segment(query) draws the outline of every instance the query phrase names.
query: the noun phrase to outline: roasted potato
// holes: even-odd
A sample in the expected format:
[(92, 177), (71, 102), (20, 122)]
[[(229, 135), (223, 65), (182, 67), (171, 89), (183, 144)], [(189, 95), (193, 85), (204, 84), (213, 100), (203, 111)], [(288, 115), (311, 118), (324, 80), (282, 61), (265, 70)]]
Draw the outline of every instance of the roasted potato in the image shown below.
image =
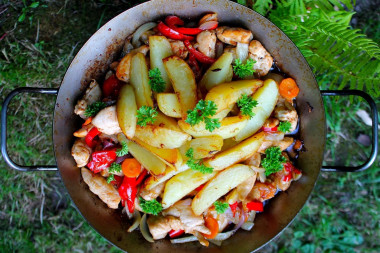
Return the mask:
[(189, 169), (188, 165), (184, 164), (183, 165), (177, 168), (169, 167), (166, 168), (165, 172), (158, 176), (150, 176), (149, 178), (145, 180), (144, 187), (149, 190), (164, 182), (168, 180), (172, 177), (184, 171), (189, 170)]
[(189, 142), (189, 148), (193, 148), (193, 158), (196, 159), (200, 159), (210, 157), (212, 156), (220, 150), (223, 144), (223, 138), (217, 135), (212, 135), (214, 136), (209, 136), (201, 137), (193, 139)]
[(136, 120), (137, 108), (136, 101), (134, 91), (130, 85), (126, 85), (122, 87), (119, 95), (116, 108), (117, 112), (117, 116), (120, 127), (123, 133), (130, 139), (134, 137), (136, 126), (137, 118)]
[(232, 53), (228, 52), (225, 52), (212, 64), (203, 76), (201, 80), (199, 86), (204, 87), (208, 90), (219, 84), (230, 81), (229, 79), (230, 75), (231, 64), (233, 59)]
[(142, 53), (136, 53), (132, 58), (131, 63), (131, 67), (130, 82), (134, 89), (136, 98), (137, 106), (139, 108), (144, 105), (153, 107), (152, 92), (149, 83), (148, 70), (147, 63), (145, 57)]
[(179, 118), (183, 117), (182, 116), (181, 106), (178, 99), (177, 95), (173, 93), (158, 93), (157, 96), (157, 103), (159, 108), (161, 112), (170, 117)]

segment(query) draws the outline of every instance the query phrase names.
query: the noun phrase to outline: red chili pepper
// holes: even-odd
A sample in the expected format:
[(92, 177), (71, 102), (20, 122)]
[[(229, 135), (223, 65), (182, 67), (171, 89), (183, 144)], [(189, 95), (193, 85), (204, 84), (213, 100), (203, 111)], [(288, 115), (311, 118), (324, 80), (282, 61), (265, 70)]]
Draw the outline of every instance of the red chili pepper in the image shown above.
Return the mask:
[(118, 189), (122, 183), (123, 182), (123, 178), (122, 176), (114, 175), (114, 178), (116, 178), (112, 181), (111, 182), (112, 186), (113, 185)]
[(294, 168), (294, 166), (289, 162), (288, 162), (284, 164), (284, 168), (286, 172), (291, 172)]
[(127, 204), (128, 209), (130, 213), (134, 212), (135, 205), (135, 201), (137, 194), (137, 187), (142, 181), (147, 173), (146, 169), (140, 175), (138, 178), (133, 178), (127, 177), (125, 176), (122, 183), (118, 189), (119, 194), (122, 200), (124, 200)]
[(235, 217), (236, 211), (238, 204), (238, 202), (233, 203), (235, 204), (231, 204), (229, 205), (231, 210), (233, 214), (233, 217)]
[(292, 174), (290, 173), (288, 174), (283, 177), (283, 181), (285, 182), (289, 182), (292, 178)]
[(167, 16), (165, 19), (165, 23), (171, 28), (178, 26), (182, 26), (184, 25), (184, 21), (178, 17), (173, 15), (171, 16)]
[(180, 33), (188, 35), (196, 35), (202, 32), (204, 30), (202, 30), (198, 28), (194, 28), (180, 27), (173, 27), (172, 29)]
[(199, 186), (195, 189), (195, 191), (199, 191), (202, 190), (205, 185), (206, 184), (203, 184)]
[(92, 153), (91, 161), (87, 164), (88, 168), (95, 173), (97, 173), (109, 167), (115, 161), (117, 156), (115, 150), (105, 150), (101, 151), (97, 151)]
[(278, 127), (277, 126), (273, 127), (264, 127), (264, 125), (261, 129), (262, 131), (267, 132), (277, 132), (278, 131)]
[(118, 94), (119, 94), (122, 83), (121, 82), (115, 75), (111, 75), (109, 78), (104, 81), (102, 88), (104, 97), (108, 97), (117, 98)]
[(262, 212), (264, 208), (263, 207), (263, 203), (258, 201), (252, 201), (248, 203), (247, 202), (246, 206), (249, 211), (253, 210), (256, 211)]
[(159, 22), (159, 23), (157, 26), (158, 31), (165, 36), (171, 39), (182, 40), (193, 40), (194, 38), (195, 37), (188, 36), (180, 33), (167, 26), (162, 22)]
[(99, 143), (93, 139), (101, 133), (96, 127), (93, 127), (87, 134), (85, 138), (85, 141), (87, 145), (91, 148), (93, 148)]
[(202, 53), (198, 51), (191, 45), (190, 41), (186, 40), (185, 39), (184, 43), (186, 47), (192, 55), (193, 53), (195, 57), (199, 62), (207, 64), (211, 64), (215, 62), (216, 60), (207, 56)]
[(174, 238), (178, 237), (184, 233), (184, 230), (173, 230), (169, 231), (169, 236), (170, 238)]

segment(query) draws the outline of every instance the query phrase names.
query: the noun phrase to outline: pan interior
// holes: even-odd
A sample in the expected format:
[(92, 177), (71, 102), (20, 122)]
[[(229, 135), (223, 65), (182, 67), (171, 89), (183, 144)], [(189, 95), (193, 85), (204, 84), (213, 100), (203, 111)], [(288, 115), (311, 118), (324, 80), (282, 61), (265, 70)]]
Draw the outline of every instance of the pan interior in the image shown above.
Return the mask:
[[(78, 209), (95, 230), (111, 242), (122, 249), (129, 252), (234, 252), (248, 252), (256, 250), (281, 232), (293, 219), (306, 202), (313, 188), (319, 173), (322, 161), (325, 139), (325, 120), (321, 97), (318, 86), (306, 61), (293, 43), (273, 24), (257, 13), (238, 4), (226, 0), (204, 1), (193, 1), (181, 0), (177, 1), (155, 0), (137, 6), (124, 12), (113, 19), (96, 32), (81, 49), (69, 67), (61, 85), (56, 103), (54, 119), (54, 145), (57, 164), (64, 183), (73, 201)], [(264, 212), (258, 215), (255, 221), (255, 225), (251, 232), (239, 231), (219, 247), (211, 245), (207, 249), (198, 243), (192, 243), (172, 245), (168, 240), (161, 240), (152, 244), (145, 241), (139, 232), (127, 233), (128, 224), (120, 217), (120, 212), (110, 209), (96, 196), (89, 191), (80, 174), (70, 153), (74, 138), (72, 134), (80, 125), (80, 120), (73, 112), (76, 101), (80, 97), (91, 78), (97, 79), (101, 77), (110, 63), (116, 58), (122, 47), (125, 38), (141, 25), (149, 21), (158, 19), (170, 14), (191, 18), (197, 18), (207, 12), (217, 12), (220, 22), (228, 24), (237, 24), (252, 30), (255, 39), (259, 40), (274, 57), (281, 69), (296, 80), (301, 92), (297, 98), (297, 108), (300, 119), (300, 137), (304, 141), (307, 151), (300, 154), (296, 166), (303, 171), (303, 177), (292, 185), (286, 192), (282, 192), (270, 201)]]

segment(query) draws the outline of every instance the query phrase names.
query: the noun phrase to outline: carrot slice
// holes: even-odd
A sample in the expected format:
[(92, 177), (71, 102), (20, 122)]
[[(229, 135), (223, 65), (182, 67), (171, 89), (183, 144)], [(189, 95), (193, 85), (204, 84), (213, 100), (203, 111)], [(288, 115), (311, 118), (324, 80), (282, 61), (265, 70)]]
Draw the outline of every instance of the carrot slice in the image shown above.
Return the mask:
[(282, 80), (279, 86), (279, 91), (282, 97), (283, 96), (285, 98), (290, 100), (294, 98), (298, 95), (299, 91), (299, 89), (294, 79), (290, 78), (287, 78)]
[(205, 225), (211, 232), (211, 234), (203, 234), (204, 237), (210, 239), (211, 239), (215, 238), (219, 231), (219, 227), (218, 222), (217, 220), (211, 217), (206, 217), (205, 220)]
[(94, 117), (90, 117), (86, 119), (86, 121), (81, 125), (84, 126), (85, 126), (91, 123), (92, 122), (92, 118)]
[(135, 178), (139, 176), (141, 172), (141, 165), (137, 160), (133, 158), (128, 158), (130, 159), (125, 159), (122, 164), (122, 171), (126, 177)]

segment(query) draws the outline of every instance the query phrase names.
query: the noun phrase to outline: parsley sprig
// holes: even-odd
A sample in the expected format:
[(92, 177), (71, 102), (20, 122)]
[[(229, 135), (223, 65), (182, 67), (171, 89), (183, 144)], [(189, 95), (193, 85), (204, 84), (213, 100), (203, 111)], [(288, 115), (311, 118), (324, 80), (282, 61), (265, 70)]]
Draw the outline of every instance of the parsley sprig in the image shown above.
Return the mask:
[(192, 169), (198, 171), (204, 174), (212, 173), (213, 172), (213, 168), (212, 167), (208, 167), (203, 164), (203, 160), (201, 159), (198, 160), (194, 159), (194, 155), (193, 152), (194, 152), (193, 148), (189, 148), (186, 153), (185, 155), (189, 158), (187, 162), (185, 163)]
[(215, 115), (217, 110), (217, 106), (214, 101), (210, 101), (200, 100), (199, 101), (193, 110), (188, 110), (187, 113), (187, 117), (185, 121), (186, 122), (193, 126), (203, 121), (205, 122), (205, 129), (211, 132), (215, 129), (220, 127), (221, 125), (219, 121), (219, 119), (213, 119), (209, 117)]
[(285, 122), (280, 122), (278, 129), (280, 131), (284, 133), (286, 133), (290, 132), (291, 127), (291, 123), (288, 121), (283, 121)]
[(108, 169), (108, 171), (110, 174), (107, 179), (107, 183), (109, 183), (115, 180), (114, 175), (116, 173), (120, 173), (122, 169), (120, 164), (118, 164), (114, 162), (115, 163), (112, 163)]
[(137, 124), (141, 126), (145, 126), (149, 123), (154, 123), (158, 114), (157, 110), (156, 109), (149, 106), (141, 106), (137, 111)]
[(229, 205), (227, 204), (229, 203), (219, 201), (215, 201), (217, 202), (214, 202), (214, 206), (216, 211), (218, 212), (216, 213), (223, 214), (225, 212)]
[(262, 160), (261, 164), (262, 166), (265, 170), (265, 175), (268, 176), (271, 174), (275, 173), (283, 169), (283, 165), (286, 161), (285, 157), (281, 155), (281, 149), (278, 147), (271, 147), (265, 150), (266, 157)]
[(117, 156), (120, 157), (128, 154), (129, 151), (127, 143), (124, 141), (121, 142), (122, 148), (117, 150), (116, 153)]
[(236, 59), (234, 63), (233, 70), (236, 75), (240, 78), (244, 78), (244, 77), (252, 75), (255, 71), (253, 68), (254, 64), (256, 61), (252, 59), (248, 59), (245, 64), (242, 63), (240, 59)]
[(162, 77), (161, 74), (160, 70), (158, 68), (154, 68), (154, 69), (149, 70), (149, 83), (151, 87), (152, 90), (158, 93), (161, 92), (163, 92), (165, 89), (165, 82)]
[(159, 214), (163, 209), (162, 205), (155, 199), (148, 201), (144, 199), (141, 197), (139, 197), (139, 203), (142, 209), (145, 213), (147, 213), (155, 215), (155, 216)]
[(99, 101), (98, 102), (94, 102), (94, 103), (88, 106), (87, 107), (84, 115), (87, 117), (91, 117), (96, 115), (99, 111), (103, 109), (107, 106), (106, 103)]
[(243, 115), (249, 116), (251, 119), (255, 114), (256, 113), (252, 112), (253, 107), (256, 107), (258, 103), (258, 102), (251, 97), (246, 94), (243, 94), (237, 102), (238, 107), (239, 107), (242, 114)]

